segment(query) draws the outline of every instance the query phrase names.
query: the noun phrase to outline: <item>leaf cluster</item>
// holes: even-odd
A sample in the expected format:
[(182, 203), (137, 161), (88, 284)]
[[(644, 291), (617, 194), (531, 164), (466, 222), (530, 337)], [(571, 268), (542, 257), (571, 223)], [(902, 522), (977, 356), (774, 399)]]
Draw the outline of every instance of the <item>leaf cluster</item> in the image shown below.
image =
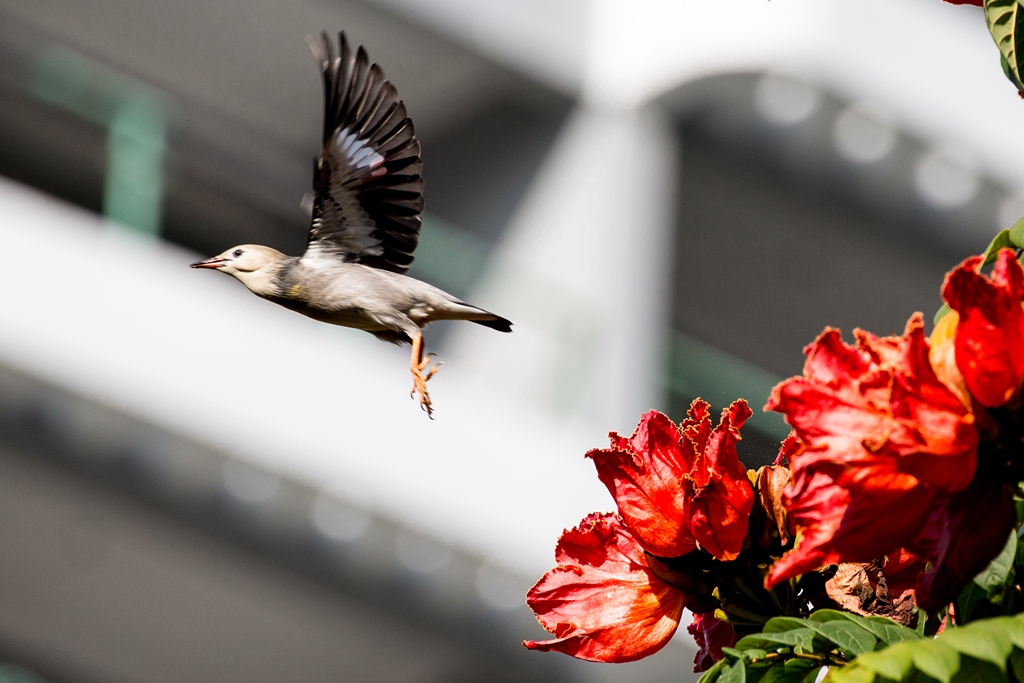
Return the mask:
[(815, 680), (823, 666), (842, 666), (863, 655), (908, 641), (919, 641), (924, 637), (918, 632), (899, 625), (883, 617), (865, 617), (829, 609), (820, 609), (807, 618), (777, 617), (766, 622), (762, 632), (741, 638), (733, 648), (722, 648), (726, 656), (702, 676), (699, 683), (809, 683)]
[[(938, 625), (938, 614), (929, 622), (919, 617), (917, 631), (899, 625), (886, 617), (865, 616), (829, 609), (818, 609), (807, 618), (777, 617), (765, 622), (762, 632), (742, 637), (733, 648), (723, 648), (725, 658), (704, 674), (699, 683), (812, 683), (825, 665), (829, 668), (828, 683), (881, 683), (889, 681), (912, 681), (950, 683), (1005, 683), (1024, 682), (1024, 614), (1016, 614), (1024, 604), (1017, 578), (1024, 566), (1024, 525), (1010, 535), (1001, 553), (964, 588), (955, 605), (955, 626), (935, 638), (924, 637)], [(1018, 518), (1024, 520), (1024, 501), (1018, 500)]]
[(827, 680), (831, 683), (880, 683), (891, 681), (958, 683), (1008, 683), (1024, 680), (1024, 614), (976, 621), (966, 626), (949, 629), (933, 639), (915, 639), (895, 644), (884, 649), (864, 654), (845, 667), (831, 672)]

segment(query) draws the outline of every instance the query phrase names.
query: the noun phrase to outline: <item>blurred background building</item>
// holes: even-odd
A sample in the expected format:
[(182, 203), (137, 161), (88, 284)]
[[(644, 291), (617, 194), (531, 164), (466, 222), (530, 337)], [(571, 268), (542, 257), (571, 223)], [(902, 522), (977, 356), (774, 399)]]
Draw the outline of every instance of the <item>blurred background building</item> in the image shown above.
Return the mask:
[[(980, 11), (929, 0), (752, 0), (730, 4), (681, 0), (0, 0), (0, 589), (0, 681), (104, 682), (213, 681), (688, 681), (694, 646), (682, 631), (662, 653), (634, 665), (601, 666), (523, 650), (519, 641), (544, 635), (522, 602), (526, 588), (550, 565), (559, 530), (613, 504), (582, 456), (612, 429), (629, 433), (643, 410), (659, 407), (679, 419), (692, 397), (704, 396), (719, 410), (741, 395), (759, 409), (775, 381), (801, 371), (801, 349), (827, 325), (898, 333), (915, 309), (932, 316), (944, 272), (1024, 213), (1024, 140), (990, 124), (1024, 116), (1024, 105), (1001, 75)], [(404, 97), (424, 148), (427, 212), (413, 273), (514, 320), (515, 334), (501, 336), (471, 325), (435, 325), (427, 341), (448, 363), (431, 385), (438, 418), (431, 423), (407, 395), (406, 353), (357, 332), (320, 325), (252, 297), (227, 277), (187, 270), (187, 263), (239, 243), (258, 242), (298, 254), (308, 221), (300, 206), (320, 139), (320, 78), (302, 38), (322, 30), (344, 30), (379, 62)], [(785, 426), (758, 411), (740, 446), (751, 467), (771, 459)]]

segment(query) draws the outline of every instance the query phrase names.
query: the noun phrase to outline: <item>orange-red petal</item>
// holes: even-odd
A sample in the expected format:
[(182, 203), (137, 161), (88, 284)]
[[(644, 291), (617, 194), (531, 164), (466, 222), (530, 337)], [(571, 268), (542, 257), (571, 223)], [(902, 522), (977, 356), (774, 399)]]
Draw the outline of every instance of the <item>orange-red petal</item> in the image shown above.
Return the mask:
[[(717, 559), (728, 561), (736, 558), (741, 550), (748, 530), (748, 518), (754, 503), (754, 494), (744, 467), (738, 457), (736, 446), (740, 438), (739, 429), (753, 413), (742, 398), (723, 411), (719, 425), (712, 430), (699, 457), (695, 459), (694, 471), (688, 479), (686, 490), (692, 533), (697, 542)], [(709, 427), (711, 421), (705, 418)]]
[(938, 499), (968, 487), (976, 470), (978, 434), (971, 414), (932, 370), (921, 315), (912, 316), (903, 337), (878, 338), (858, 330), (856, 347), (844, 344), (836, 330), (827, 329), (808, 349), (804, 376), (787, 380), (774, 389), (767, 407), (782, 413), (805, 448), (791, 457), (793, 480), (785, 494), (790, 523), (798, 532), (797, 546), (772, 568), (767, 581), (770, 585), (836, 561), (869, 562), (907, 544), (915, 535)]
[(627, 440), (614, 432), (610, 434), (612, 449), (593, 449), (585, 455), (594, 461), (598, 475), (614, 498), (622, 518), (646, 550), (662, 557), (677, 557), (694, 550), (695, 545), (683, 496), (682, 480), (692, 468), (692, 457), (679, 446), (682, 437), (676, 425), (665, 415), (655, 410), (645, 414), (631, 437)]
[(584, 519), (579, 526), (562, 534), (556, 549), (557, 567), (548, 572), (527, 594), (527, 602), (543, 627), (555, 636), (553, 640), (523, 642), (528, 649), (563, 652), (579, 659), (604, 662), (625, 662), (637, 660), (660, 650), (676, 631), (684, 606), (685, 594), (661, 580), (648, 569), (639, 543), (616, 515), (595, 513)]
[(786, 492), (790, 524), (798, 529), (798, 539), (795, 548), (773, 565), (766, 580), (768, 586), (827, 565), (842, 562), (867, 562), (893, 551), (914, 537), (930, 513), (935, 496), (934, 491), (922, 485), (913, 477), (895, 470), (890, 459), (878, 458), (848, 470), (815, 454), (805, 454), (797, 458), (794, 470), (794, 482)]
[(990, 278), (977, 271), (982, 262), (982, 256), (970, 257), (947, 275), (943, 288), (943, 298), (959, 316), (955, 339), (955, 359), (968, 389), (978, 402), (987, 407), (996, 407), (1004, 404), (1019, 391), (1024, 372), (1024, 310), (1021, 303), (1024, 296), (1024, 272), (1011, 249), (1003, 249), (999, 254)]
[(656, 411), (646, 412), (629, 440), (611, 432), (612, 449), (594, 449), (586, 455), (594, 461), (600, 479), (612, 494), (624, 522), (647, 552), (660, 557), (679, 557), (696, 549), (698, 544), (720, 560), (732, 560), (740, 553), (747, 531), (748, 517), (753, 504), (753, 491), (736, 451), (740, 428), (752, 413), (744, 400), (738, 400), (723, 412), (719, 426), (712, 428), (709, 404), (697, 398), (691, 405), (686, 419), (678, 427), (666, 416)]

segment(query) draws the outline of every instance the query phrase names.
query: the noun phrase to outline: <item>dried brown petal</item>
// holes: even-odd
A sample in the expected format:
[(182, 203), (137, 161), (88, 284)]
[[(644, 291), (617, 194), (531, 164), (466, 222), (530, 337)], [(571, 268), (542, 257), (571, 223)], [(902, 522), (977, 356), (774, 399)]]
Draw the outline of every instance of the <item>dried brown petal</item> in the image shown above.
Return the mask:
[(757, 473), (757, 489), (759, 502), (771, 523), (765, 530), (765, 536), (769, 534), (772, 527), (778, 532), (780, 541), (784, 546), (789, 540), (787, 512), (782, 499), (783, 491), (790, 481), (791, 473), (787, 466), (764, 466)]
[(867, 570), (870, 564), (864, 563), (844, 563), (839, 565), (835, 576), (826, 582), (826, 594), (845, 610), (867, 617), (871, 613), (864, 609), (864, 605), (874, 603), (875, 595), (875, 590), (872, 585)]

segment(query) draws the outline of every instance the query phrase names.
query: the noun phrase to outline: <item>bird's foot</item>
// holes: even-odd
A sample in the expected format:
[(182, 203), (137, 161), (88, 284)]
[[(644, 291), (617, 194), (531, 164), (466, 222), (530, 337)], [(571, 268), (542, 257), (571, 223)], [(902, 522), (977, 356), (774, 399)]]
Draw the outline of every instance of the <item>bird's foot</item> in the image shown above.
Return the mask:
[(417, 369), (422, 372), (424, 370), (429, 366), (433, 358), (437, 355), (434, 353), (427, 353), (424, 358), (417, 363)]
[(419, 400), (421, 408), (432, 418), (432, 405), (426, 384), (437, 372), (439, 368), (443, 363), (437, 362), (425, 375), (423, 371), (427, 369), (432, 360), (433, 354), (430, 354), (421, 361), (415, 362), (411, 365), (411, 369), (413, 377), (413, 386), (410, 396), (419, 395)]

